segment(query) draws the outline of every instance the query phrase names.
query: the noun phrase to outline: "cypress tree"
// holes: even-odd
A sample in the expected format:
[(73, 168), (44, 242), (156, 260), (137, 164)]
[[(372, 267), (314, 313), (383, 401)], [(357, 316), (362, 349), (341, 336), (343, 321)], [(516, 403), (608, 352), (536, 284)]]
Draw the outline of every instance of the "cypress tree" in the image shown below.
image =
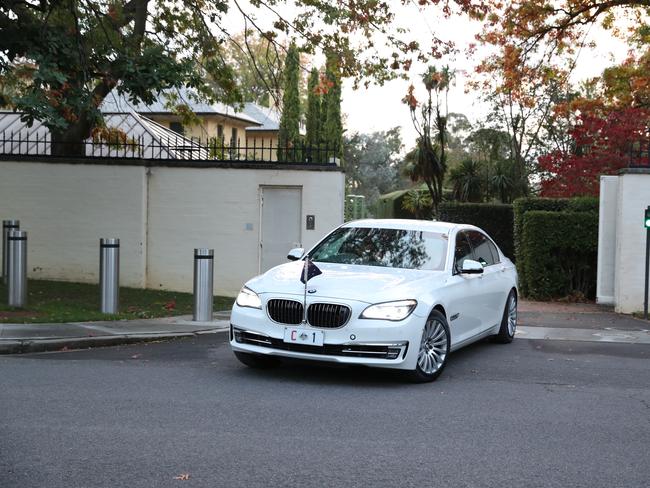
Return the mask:
[(341, 91), (340, 72), (337, 57), (330, 52), (327, 56), (326, 69), (326, 75), (329, 87), (324, 100), (325, 104), (324, 110), (326, 114), (323, 129), (323, 137), (327, 151), (334, 151), (334, 155), (341, 160), (342, 153), (342, 139), (343, 131), (341, 117)]
[(307, 145), (311, 148), (315, 148), (320, 142), (321, 123), (320, 119), (321, 115), (321, 98), (317, 90), (319, 82), (319, 71), (314, 67), (311, 71), (308, 83), (307, 114), (306, 112), (306, 135)]
[(288, 48), (283, 76), (283, 89), (284, 87), (282, 112), (280, 120), (278, 138), (278, 160), (284, 160), (293, 153), (288, 148), (298, 145), (300, 136), (299, 132), (300, 112), (299, 85), (299, 53), (293, 41)]

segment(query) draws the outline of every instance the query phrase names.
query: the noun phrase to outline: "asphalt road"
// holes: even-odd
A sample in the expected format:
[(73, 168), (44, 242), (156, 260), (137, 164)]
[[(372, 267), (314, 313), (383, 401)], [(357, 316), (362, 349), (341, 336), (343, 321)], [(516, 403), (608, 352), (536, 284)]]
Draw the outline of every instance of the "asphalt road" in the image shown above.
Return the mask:
[[(226, 487), (289, 486), (556, 487), (649, 487), (650, 479), (650, 345), (602, 344), (518, 339), (506, 346), (482, 342), (452, 355), (447, 370), (436, 383), (420, 385), (405, 383), (399, 375), (380, 370), (350, 369), (291, 363), (267, 373), (241, 367), (229, 350), (224, 333), (175, 342), (0, 358), (0, 487)], [(173, 479), (187, 473), (189, 480)]]

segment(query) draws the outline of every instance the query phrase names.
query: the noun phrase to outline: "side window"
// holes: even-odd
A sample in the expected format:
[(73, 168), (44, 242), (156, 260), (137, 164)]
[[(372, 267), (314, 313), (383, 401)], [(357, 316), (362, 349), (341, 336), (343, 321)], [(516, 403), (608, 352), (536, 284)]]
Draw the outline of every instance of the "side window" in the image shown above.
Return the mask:
[(483, 233), (476, 231), (468, 231), (467, 234), (472, 246), (474, 252), (475, 260), (479, 261), (484, 267), (495, 264), (495, 259), (492, 253), (489, 240)]
[(494, 258), (495, 263), (499, 263), (500, 259), (499, 252), (495, 245), (492, 241), (488, 239), (488, 244)]
[(456, 236), (455, 250), (454, 259), (454, 269), (458, 270), (462, 269), (463, 262), (467, 259), (473, 259), (472, 249), (466, 237), (465, 232), (459, 232)]

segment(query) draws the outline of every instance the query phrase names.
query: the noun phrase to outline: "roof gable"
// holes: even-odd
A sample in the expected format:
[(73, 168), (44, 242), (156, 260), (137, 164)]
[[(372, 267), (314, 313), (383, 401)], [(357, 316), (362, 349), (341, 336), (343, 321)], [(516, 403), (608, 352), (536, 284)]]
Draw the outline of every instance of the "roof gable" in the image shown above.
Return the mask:
[(188, 106), (192, 112), (198, 115), (208, 116), (212, 115), (217, 116), (222, 116), (237, 119), (255, 126), (261, 125), (261, 122), (243, 112), (238, 111), (231, 107), (221, 103), (209, 103), (201, 100), (195, 92), (186, 88), (163, 91), (152, 104), (136, 103), (131, 102), (126, 96), (118, 94), (116, 89), (112, 90), (103, 101), (100, 107), (103, 114), (127, 113), (133, 111), (146, 116), (156, 114), (175, 114), (167, 105), (168, 100), (173, 97), (178, 97), (178, 104), (184, 104)]

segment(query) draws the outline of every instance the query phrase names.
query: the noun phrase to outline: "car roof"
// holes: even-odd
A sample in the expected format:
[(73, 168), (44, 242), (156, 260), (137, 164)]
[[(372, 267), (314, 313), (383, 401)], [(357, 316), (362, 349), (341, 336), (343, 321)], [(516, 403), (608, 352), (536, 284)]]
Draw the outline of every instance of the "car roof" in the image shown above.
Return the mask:
[(409, 219), (363, 219), (345, 223), (342, 227), (359, 227), (363, 228), (372, 227), (394, 229), (412, 230), (445, 233), (449, 232), (460, 224), (446, 222)]

